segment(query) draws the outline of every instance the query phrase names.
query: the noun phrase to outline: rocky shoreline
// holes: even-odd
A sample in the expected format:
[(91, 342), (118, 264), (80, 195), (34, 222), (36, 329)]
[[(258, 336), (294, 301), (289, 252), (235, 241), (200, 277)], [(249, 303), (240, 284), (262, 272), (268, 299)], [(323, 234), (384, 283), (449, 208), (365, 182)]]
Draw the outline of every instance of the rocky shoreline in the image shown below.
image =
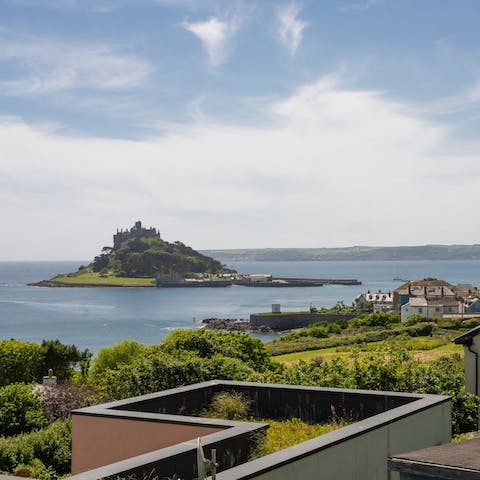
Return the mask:
[(249, 320), (241, 319), (219, 318), (213, 317), (215, 318), (209, 318), (202, 320), (202, 324), (205, 328), (213, 330), (235, 331), (246, 332), (250, 332), (273, 333), (273, 331), (270, 327), (261, 325), (257, 326), (252, 326)]

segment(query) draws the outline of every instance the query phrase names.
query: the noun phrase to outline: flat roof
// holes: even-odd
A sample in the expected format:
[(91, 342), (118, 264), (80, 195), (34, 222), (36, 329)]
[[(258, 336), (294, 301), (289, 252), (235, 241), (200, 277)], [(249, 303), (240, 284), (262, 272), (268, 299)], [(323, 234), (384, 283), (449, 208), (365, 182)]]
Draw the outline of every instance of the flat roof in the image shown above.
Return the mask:
[(431, 477), (440, 479), (467, 480), (480, 479), (480, 438), (474, 438), (474, 439), (432, 447), (394, 456), (389, 461), (389, 467), (391, 470), (420, 475), (425, 475)]

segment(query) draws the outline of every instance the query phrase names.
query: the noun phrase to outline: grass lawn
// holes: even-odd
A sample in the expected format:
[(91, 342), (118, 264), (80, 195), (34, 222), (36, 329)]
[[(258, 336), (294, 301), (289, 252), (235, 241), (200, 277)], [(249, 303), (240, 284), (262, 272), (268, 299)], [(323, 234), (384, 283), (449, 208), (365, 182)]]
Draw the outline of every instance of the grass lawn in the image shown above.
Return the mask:
[(50, 281), (76, 285), (88, 284), (95, 285), (134, 286), (150, 286), (155, 284), (155, 278), (136, 278), (108, 276), (102, 276), (98, 273), (80, 273), (82, 274), (68, 275), (58, 275)]
[[(391, 341), (381, 341), (358, 345), (352, 345), (300, 352), (296, 352), (272, 357), (272, 360), (287, 365), (291, 365), (297, 363), (302, 360), (307, 361), (311, 360), (316, 357), (321, 357), (326, 360), (339, 357), (349, 359), (354, 349), (360, 350), (360, 355), (366, 355), (371, 350), (384, 347), (387, 348)], [(450, 355), (456, 353), (463, 355), (463, 347), (460, 345), (456, 345), (448, 339), (443, 339), (435, 337), (414, 337), (403, 341), (399, 339), (398, 343), (406, 347), (413, 355), (417, 359), (423, 361), (430, 361), (444, 355)]]

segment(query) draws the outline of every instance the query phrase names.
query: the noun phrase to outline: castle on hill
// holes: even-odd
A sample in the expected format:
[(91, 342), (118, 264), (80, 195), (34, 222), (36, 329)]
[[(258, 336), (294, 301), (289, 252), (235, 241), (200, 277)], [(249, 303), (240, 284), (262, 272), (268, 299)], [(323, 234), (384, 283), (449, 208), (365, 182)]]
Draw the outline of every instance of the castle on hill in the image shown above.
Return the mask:
[(155, 237), (160, 238), (160, 231), (152, 227), (148, 228), (148, 229), (143, 227), (141, 221), (136, 221), (133, 227), (124, 231), (123, 229), (117, 229), (117, 233), (113, 235), (113, 248), (118, 249), (122, 243), (133, 238), (145, 237), (149, 238), (153, 238)]

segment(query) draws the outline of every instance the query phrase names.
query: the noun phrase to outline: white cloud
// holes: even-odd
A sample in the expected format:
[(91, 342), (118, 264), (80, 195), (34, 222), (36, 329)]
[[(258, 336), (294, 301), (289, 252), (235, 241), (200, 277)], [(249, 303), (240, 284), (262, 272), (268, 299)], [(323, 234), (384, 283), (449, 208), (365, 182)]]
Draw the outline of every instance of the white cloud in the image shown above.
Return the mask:
[(277, 13), (278, 25), (278, 35), (281, 42), (287, 49), (291, 55), (295, 54), (303, 39), (303, 32), (308, 24), (299, 18), (300, 9), (298, 5), (293, 2), (278, 9)]
[[(458, 215), (458, 205), (478, 205), (480, 189), (480, 165), (478, 161), (478, 145), (473, 145), (471, 154), (453, 145), (446, 128), (423, 118), (378, 92), (343, 88), (334, 75), (300, 88), (287, 98), (269, 105), (272, 122), (262, 127), (226, 126), (208, 122), (172, 129), (160, 138), (137, 141), (70, 137), (14, 119), (0, 119), (0, 214), (5, 227), (0, 238), (0, 251), (4, 259), (47, 259), (90, 258), (111, 241), (111, 234), (116, 227), (127, 227), (140, 218), (147, 224), (159, 227), (166, 240), (183, 240), (197, 248), (272, 247), (307, 247), (364, 244), (388, 245), (430, 243), (475, 243), (480, 234), (478, 225), (467, 215)], [(440, 219), (454, 219), (455, 229), (451, 223)]]
[(383, 0), (365, 0), (367, 1), (353, 3), (339, 7), (338, 10), (343, 13), (349, 13), (361, 11), (366, 11), (374, 7), (383, 2)]
[(48, 40), (36, 37), (16, 36), (4, 31), (0, 36), (0, 64), (4, 73), (0, 78), (0, 92), (5, 95), (21, 95), (42, 94), (75, 89), (102, 90), (119, 90), (137, 87), (145, 83), (153, 68), (150, 63), (133, 55), (123, 53), (110, 46), (94, 44), (75, 44), (62, 41)]
[(201, 22), (186, 22), (182, 25), (186, 30), (198, 37), (207, 53), (210, 65), (214, 68), (225, 61), (227, 55), (228, 43), (237, 28), (236, 20), (222, 20), (217, 17), (213, 17), (208, 20)]

